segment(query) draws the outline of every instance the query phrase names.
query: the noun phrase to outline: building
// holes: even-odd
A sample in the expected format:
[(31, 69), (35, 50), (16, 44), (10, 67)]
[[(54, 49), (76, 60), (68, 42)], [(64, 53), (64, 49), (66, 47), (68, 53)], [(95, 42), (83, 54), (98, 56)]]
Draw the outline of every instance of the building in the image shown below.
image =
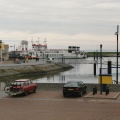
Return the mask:
[(0, 61), (1, 59), (4, 60), (9, 60), (9, 45), (8, 44), (4, 44), (1, 39), (0, 41)]

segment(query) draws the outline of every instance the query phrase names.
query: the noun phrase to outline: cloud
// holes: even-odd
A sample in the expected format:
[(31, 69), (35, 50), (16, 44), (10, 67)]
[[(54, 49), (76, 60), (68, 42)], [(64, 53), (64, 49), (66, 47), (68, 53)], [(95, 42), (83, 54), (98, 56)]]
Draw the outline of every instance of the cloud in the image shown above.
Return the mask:
[(65, 48), (69, 45), (74, 44), (74, 45), (78, 43), (81, 47), (81, 42), (84, 47), (86, 46), (86, 47), (95, 42), (101, 41), (102, 43), (107, 45), (107, 41), (110, 40), (112, 47), (112, 41), (114, 38), (114, 34), (116, 31), (116, 26), (120, 24), (120, 12), (119, 14), (120, 8), (119, 9), (120, 2), (117, 0), (91, 0), (93, 1), (87, 0), (33, 0), (24, 0), (26, 1), (20, 0), (1, 0), (0, 3), (0, 12), (1, 20), (0, 18), (1, 23), (0, 26), (1, 36), (0, 34), (1, 39), (6, 39), (11, 40), (15, 39), (19, 41), (19, 40), (27, 38), (29, 40), (31, 40), (32, 36), (34, 38), (40, 37), (44, 40), (45, 36), (48, 40), (49, 45), (50, 44), (51, 48), (54, 46)]
[(113, 2), (109, 3), (111, 2), (105, 2), (101, 3), (98, 3), (92, 6), (98, 9), (119, 9), (120, 3), (116, 2), (118, 3)]

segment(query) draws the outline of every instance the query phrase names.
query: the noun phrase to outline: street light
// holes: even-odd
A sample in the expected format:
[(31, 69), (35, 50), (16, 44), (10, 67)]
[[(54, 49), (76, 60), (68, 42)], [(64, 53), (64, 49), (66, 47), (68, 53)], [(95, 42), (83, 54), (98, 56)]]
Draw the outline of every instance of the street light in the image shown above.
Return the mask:
[(119, 29), (119, 25), (117, 25), (117, 32), (115, 32), (115, 35), (117, 35), (117, 64), (116, 67), (117, 65), (116, 70), (116, 84), (118, 84), (118, 39)]
[(2, 63), (2, 40), (0, 40), (0, 48), (1, 60), (1, 65)]

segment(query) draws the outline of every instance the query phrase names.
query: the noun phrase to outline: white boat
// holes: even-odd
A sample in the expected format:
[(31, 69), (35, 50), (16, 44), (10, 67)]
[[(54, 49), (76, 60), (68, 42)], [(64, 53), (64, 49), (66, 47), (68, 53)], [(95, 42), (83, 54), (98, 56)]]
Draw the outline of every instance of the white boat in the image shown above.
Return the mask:
[(23, 40), (21, 43), (22, 44), (22, 48), (23, 49), (19, 50), (18, 49), (20, 56), (26, 56), (30, 59), (31, 58), (36, 58), (43, 59), (52, 58), (57, 59), (55, 58), (60, 58), (64, 57), (66, 59), (80, 59), (85, 58), (87, 57), (87, 53), (86, 53), (82, 51), (80, 51), (80, 47), (76, 46), (69, 46), (68, 49), (47, 49), (47, 45), (45, 41), (44, 44), (35, 43), (37, 44), (32, 43), (32, 49), (28, 50), (28, 42)]

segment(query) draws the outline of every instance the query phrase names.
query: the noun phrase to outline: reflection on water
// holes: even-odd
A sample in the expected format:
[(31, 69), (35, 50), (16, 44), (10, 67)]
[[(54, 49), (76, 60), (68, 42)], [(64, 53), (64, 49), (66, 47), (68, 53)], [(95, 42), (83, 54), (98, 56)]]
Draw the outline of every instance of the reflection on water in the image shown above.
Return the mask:
[[(36, 78), (37, 83), (64, 83), (71, 80), (79, 80), (84, 82), (85, 83), (98, 83), (98, 79), (99, 73), (100, 64), (97, 64), (96, 67), (96, 76), (94, 76), (94, 73), (93, 64), (87, 64), (88, 61), (93, 60), (93, 58), (88, 58), (88, 60), (87, 58), (85, 64), (84, 61), (86, 60), (82, 60), (78, 59), (76, 60), (74, 59), (70, 60), (66, 60), (66, 63), (68, 63), (74, 67), (74, 68), (67, 71), (61, 72), (54, 75), (48, 75), (47, 77), (41, 78)], [(110, 61), (111, 59), (112, 63), (115, 63), (116, 62), (116, 58), (114, 57), (106, 57), (105, 59), (104, 57), (102, 61), (106, 64), (104, 64), (103, 63), (102, 68), (106, 68), (108, 67), (107, 65), (107, 61)], [(114, 68), (112, 68), (112, 79), (115, 80), (116, 80), (116, 69)], [(118, 77), (120, 78), (120, 73), (117, 75), (119, 75)], [(102, 71), (105, 72), (107, 71)]]

